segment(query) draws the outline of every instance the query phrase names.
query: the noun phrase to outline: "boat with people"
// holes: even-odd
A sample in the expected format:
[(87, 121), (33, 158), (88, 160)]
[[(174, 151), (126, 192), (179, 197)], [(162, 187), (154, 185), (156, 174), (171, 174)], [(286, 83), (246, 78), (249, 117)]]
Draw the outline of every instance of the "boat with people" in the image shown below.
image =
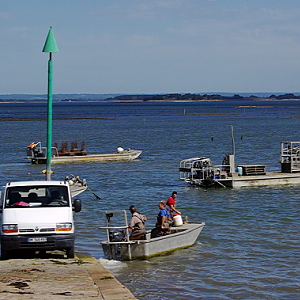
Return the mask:
[[(123, 260), (144, 259), (154, 256), (162, 255), (175, 250), (192, 246), (195, 243), (205, 224), (204, 222), (199, 223), (186, 221), (182, 222), (179, 222), (170, 228), (170, 234), (161, 236), (151, 237), (151, 230), (146, 231), (144, 239), (130, 240), (128, 225), (127, 215), (125, 210), (121, 210), (119, 211), (105, 211), (106, 221), (106, 226), (100, 227), (98, 228), (106, 230), (107, 238), (106, 240), (101, 242), (102, 247), (105, 255), (108, 259)], [(116, 216), (123, 216), (114, 221), (114, 227), (112, 224), (112, 218)]]
[(266, 165), (257, 164), (245, 165), (239, 164), (235, 169), (235, 154), (226, 154), (221, 165), (213, 165), (209, 157), (196, 157), (182, 160), (179, 167), (180, 179), (192, 185), (208, 188), (209, 187), (229, 187), (233, 188), (246, 187), (271, 186), (276, 185), (289, 185), (300, 184), (300, 141), (286, 141), (281, 143), (281, 155), (280, 160), (281, 170), (274, 172), (266, 172)]
[[(95, 162), (120, 161), (127, 161), (137, 159), (141, 154), (143, 150), (125, 149), (119, 146), (115, 152), (110, 153), (96, 154), (89, 154), (85, 149), (85, 144), (83, 141), (81, 144), (81, 148), (78, 147), (78, 143), (76, 142), (71, 143), (71, 148), (68, 147), (68, 142), (63, 142), (59, 150), (57, 143), (52, 148), (52, 152), (51, 163), (72, 163)], [(46, 155), (47, 147), (42, 147), (41, 142), (34, 142), (27, 146), (27, 159), (30, 160), (32, 164), (46, 164), (47, 159)]]

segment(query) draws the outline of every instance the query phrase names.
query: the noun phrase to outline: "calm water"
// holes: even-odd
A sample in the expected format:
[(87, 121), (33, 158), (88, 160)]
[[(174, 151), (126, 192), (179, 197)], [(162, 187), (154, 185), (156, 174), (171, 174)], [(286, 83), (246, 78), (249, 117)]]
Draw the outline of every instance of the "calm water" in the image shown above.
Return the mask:
[[(141, 159), (131, 162), (55, 165), (53, 179), (63, 179), (65, 175), (74, 174), (87, 179), (89, 186), (102, 200), (97, 200), (91, 193), (85, 192), (80, 197), (83, 202), (83, 209), (76, 217), (77, 235), (76, 250), (89, 253), (98, 258), (124, 284), (140, 299), (300, 299), (300, 293), (300, 187), (255, 188), (207, 190), (191, 187), (179, 180), (179, 160), (196, 156), (209, 156), (215, 164), (221, 164), (224, 154), (231, 152), (230, 125), (234, 126), (237, 160), (241, 164), (265, 164), (269, 171), (279, 169), (280, 142), (286, 140), (300, 141), (300, 102), (275, 102), (261, 101), (257, 102), (214, 102), (201, 103), (79, 104), (70, 103), (54, 105), (53, 141), (85, 141), (90, 152), (101, 153), (113, 151), (119, 146), (144, 150)], [(104, 224), (104, 211), (109, 209), (127, 209), (129, 205), (135, 204), (141, 212), (148, 216), (147, 228), (153, 228), (157, 211), (157, 203), (169, 196), (173, 189), (178, 191), (178, 207), (190, 220), (207, 222), (194, 247), (177, 251), (170, 255), (150, 259), (145, 261), (119, 262), (105, 260), (99, 242), (104, 239), (104, 233), (97, 228)], [(43, 179), (42, 171), (45, 166), (32, 166), (25, 159), (25, 147), (33, 141), (46, 141), (46, 105), (0, 104), (1, 151), (0, 168), (0, 185), (9, 181)]]

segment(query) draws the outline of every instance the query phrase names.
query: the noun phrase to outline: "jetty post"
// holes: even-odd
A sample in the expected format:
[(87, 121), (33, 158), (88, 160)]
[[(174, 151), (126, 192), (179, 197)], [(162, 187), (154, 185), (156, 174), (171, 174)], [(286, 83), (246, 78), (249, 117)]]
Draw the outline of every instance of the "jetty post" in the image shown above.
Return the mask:
[(53, 70), (52, 57), (52, 53), (57, 52), (59, 52), (56, 42), (56, 41), (53, 34), (52, 27), (50, 27), (42, 52), (46, 52), (49, 53), (48, 68), (48, 87), (47, 110), (47, 153), (46, 158), (47, 156), (46, 171), (46, 180), (51, 180), (51, 168), (52, 146), (52, 84)]

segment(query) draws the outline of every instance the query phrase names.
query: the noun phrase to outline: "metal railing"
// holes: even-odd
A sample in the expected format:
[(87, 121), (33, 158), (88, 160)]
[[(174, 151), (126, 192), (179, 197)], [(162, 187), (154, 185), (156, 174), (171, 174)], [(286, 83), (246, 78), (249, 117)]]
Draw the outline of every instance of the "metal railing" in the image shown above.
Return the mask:
[[(132, 244), (136, 243), (134, 241), (130, 241), (129, 229), (128, 223), (127, 214), (126, 210), (121, 210), (117, 211), (107, 211), (105, 212), (106, 218), (106, 226), (97, 227), (100, 229), (104, 229), (106, 230), (107, 238), (107, 243), (110, 248), (110, 245), (123, 244), (129, 245), (128, 246), (128, 257), (130, 261), (132, 259), (131, 250), (131, 244)], [(110, 241), (110, 230), (115, 230), (117, 229), (125, 229), (125, 241), (120, 241), (114, 242)], [(124, 215), (124, 221), (125, 225), (119, 226), (110, 226), (110, 219), (117, 213), (123, 213)], [(111, 252), (111, 247), (110, 250)]]

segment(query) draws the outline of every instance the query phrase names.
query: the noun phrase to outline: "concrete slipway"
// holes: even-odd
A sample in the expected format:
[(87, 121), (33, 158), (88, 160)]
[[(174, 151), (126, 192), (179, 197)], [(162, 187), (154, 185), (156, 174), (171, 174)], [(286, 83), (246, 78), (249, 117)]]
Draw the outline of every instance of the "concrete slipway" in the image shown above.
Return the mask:
[(136, 299), (130, 291), (126, 287), (116, 280), (112, 274), (104, 268), (96, 258), (86, 255), (79, 255), (72, 259), (66, 259), (61, 255), (52, 254), (48, 257), (44, 258), (29, 258), (4, 260), (0, 261), (0, 300), (8, 299), (12, 300), (16, 300), (20, 299), (25, 300), (29, 299), (40, 300), (51, 300), (70, 299), (74, 300), (101, 299), (109, 300)]

